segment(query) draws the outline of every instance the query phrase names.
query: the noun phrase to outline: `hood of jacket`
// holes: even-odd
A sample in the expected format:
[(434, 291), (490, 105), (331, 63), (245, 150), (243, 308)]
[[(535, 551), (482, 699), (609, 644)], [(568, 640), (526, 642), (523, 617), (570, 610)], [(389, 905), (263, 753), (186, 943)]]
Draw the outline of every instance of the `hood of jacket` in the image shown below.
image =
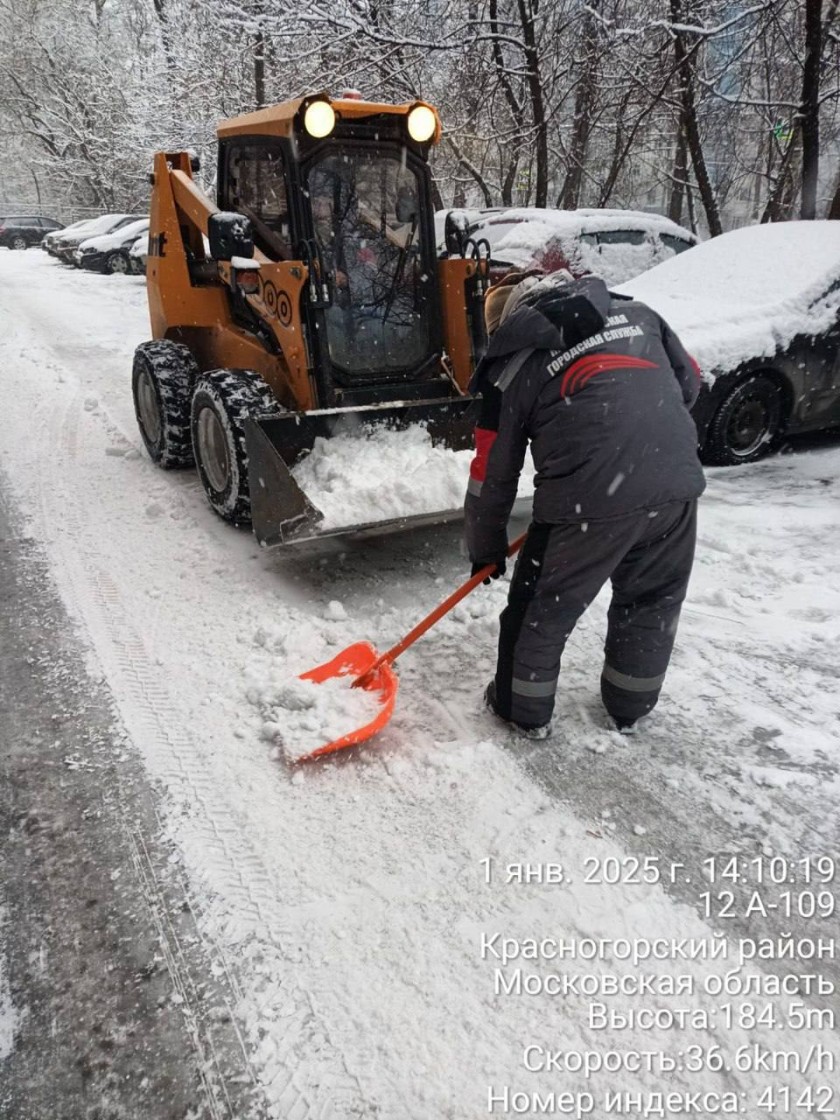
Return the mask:
[(567, 350), (595, 334), (603, 328), (609, 313), (611, 297), (604, 281), (598, 277), (590, 276), (571, 282), (552, 283), (549, 276), (528, 293), (527, 301), (509, 316), (492, 336), (486, 352), (476, 368), (470, 387), (474, 393), (490, 363), (525, 349), (558, 351)]

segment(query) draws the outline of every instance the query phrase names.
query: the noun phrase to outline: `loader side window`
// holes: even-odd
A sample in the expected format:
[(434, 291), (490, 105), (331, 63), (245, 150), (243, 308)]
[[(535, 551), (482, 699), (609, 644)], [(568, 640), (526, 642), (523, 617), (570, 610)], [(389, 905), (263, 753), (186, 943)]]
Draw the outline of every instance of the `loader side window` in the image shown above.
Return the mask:
[(266, 255), (275, 260), (292, 260), (292, 251), (287, 184), (282, 153), (278, 149), (257, 143), (248, 143), (234, 146), (230, 153), (228, 164), (228, 203), (232, 208), (248, 217), (252, 223), (255, 242)]
[(425, 260), (421, 234), (422, 190), (416, 172), (395, 153), (349, 147), (345, 150), (333, 151), (313, 163), (307, 178), (313, 230), (329, 274), (333, 302), (326, 312), (328, 344), (332, 363), (352, 375), (408, 371), (426, 361), (432, 346), (432, 306), (434, 262)]

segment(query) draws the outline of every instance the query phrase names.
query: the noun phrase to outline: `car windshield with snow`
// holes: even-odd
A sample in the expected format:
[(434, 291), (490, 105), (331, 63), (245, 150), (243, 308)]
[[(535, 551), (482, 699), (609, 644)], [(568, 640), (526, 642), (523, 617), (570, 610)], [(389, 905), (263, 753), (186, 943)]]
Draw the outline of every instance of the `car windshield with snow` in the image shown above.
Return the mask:
[(548, 273), (565, 268), (577, 277), (592, 273), (599, 275), (609, 284), (620, 283), (697, 244), (697, 237), (686, 229), (657, 214), (615, 209), (581, 209), (573, 211), (533, 208), (519, 208), (484, 212), (467, 212), (467, 235), (475, 242), (486, 241), (489, 247), (491, 279), (497, 280), (509, 269), (540, 268)]
[(690, 253), (667, 261), (618, 289), (652, 306), (678, 334), (701, 368), (705, 384), (694, 411), (704, 461), (715, 464), (737, 464), (759, 458), (783, 436), (840, 426), (840, 222), (816, 221), (760, 225), (736, 230), (703, 243)]

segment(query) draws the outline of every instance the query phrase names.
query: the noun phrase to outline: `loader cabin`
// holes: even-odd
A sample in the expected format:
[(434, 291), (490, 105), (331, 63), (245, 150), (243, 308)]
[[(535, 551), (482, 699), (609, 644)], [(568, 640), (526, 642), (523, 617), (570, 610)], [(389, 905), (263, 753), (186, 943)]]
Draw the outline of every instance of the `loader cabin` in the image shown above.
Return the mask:
[[(422, 102), (397, 106), (319, 95), (281, 104), (223, 122), (218, 126), (218, 214), (206, 218), (211, 258), (241, 266), (251, 254), (260, 264), (260, 274), (231, 274), (234, 323), (273, 344), (259, 319), (265, 309), (289, 371), (281, 380), (262, 361), (246, 362), (260, 371), (286, 406), (303, 410), (450, 396), (466, 389), (474, 359), (475, 324), (467, 303), (478, 309), (474, 261), (456, 260), (443, 272), (436, 258), (429, 148), (440, 139), (441, 127), (436, 111)], [(186, 326), (176, 332), (168, 308), (156, 325), (154, 305), (165, 302), (163, 286), (151, 303), (156, 337), (179, 337), (198, 352), (199, 365), (218, 365), (218, 355), (200, 356), (206, 340)], [(288, 346), (272, 319), (288, 327), (299, 315), (306, 348)], [(295, 264), (305, 266), (308, 283), (295, 285)], [(278, 284), (275, 263), (291, 274), (291, 283)], [(191, 259), (203, 256), (198, 238), (193, 237)], [(248, 219), (236, 229), (236, 214)]]

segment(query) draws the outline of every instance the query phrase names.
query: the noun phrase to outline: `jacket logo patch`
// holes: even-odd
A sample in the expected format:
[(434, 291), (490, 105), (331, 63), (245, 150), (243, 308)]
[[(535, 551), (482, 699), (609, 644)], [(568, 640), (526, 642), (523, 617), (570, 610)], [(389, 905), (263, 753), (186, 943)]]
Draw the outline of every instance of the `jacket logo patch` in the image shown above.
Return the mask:
[(618, 326), (610, 329), (609, 324), (613, 318), (627, 318), (623, 316), (613, 316), (607, 322), (606, 329), (592, 335), (554, 359), (547, 368), (549, 375), (553, 377), (565, 366), (579, 356), (602, 345), (629, 338), (643, 336), (644, 332), (642, 328), (636, 325)]

